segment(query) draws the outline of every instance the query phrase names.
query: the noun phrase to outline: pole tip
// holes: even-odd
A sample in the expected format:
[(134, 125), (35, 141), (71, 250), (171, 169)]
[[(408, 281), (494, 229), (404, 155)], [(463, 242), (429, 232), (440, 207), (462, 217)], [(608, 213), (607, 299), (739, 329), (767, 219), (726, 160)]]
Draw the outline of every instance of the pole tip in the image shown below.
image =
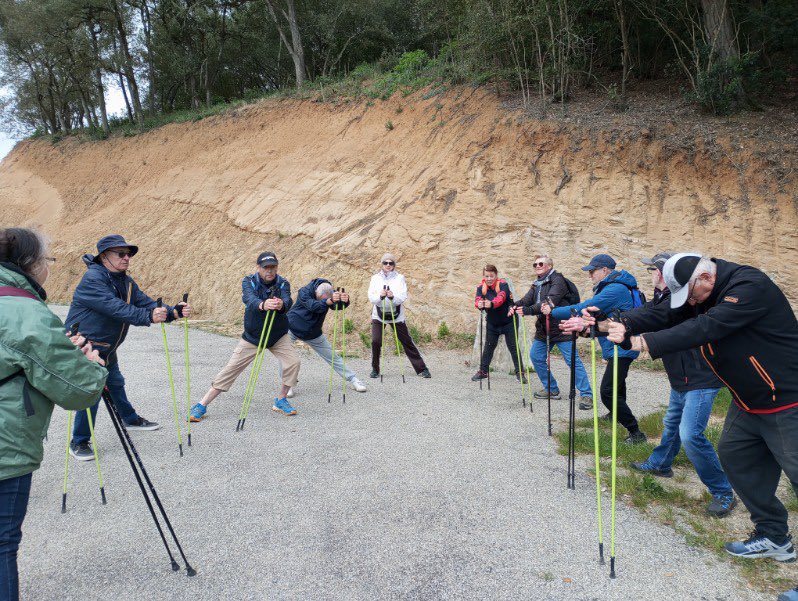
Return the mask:
[(615, 557), (611, 557), (610, 560), (610, 576), (611, 580), (616, 578), (615, 565)]
[(183, 457), (183, 451), (182, 444), (179, 444), (179, 453), (180, 457)]
[(105, 494), (104, 487), (101, 487), (100, 490), (101, 494), (102, 504), (105, 505), (107, 504), (106, 496)]
[(191, 440), (191, 434), (189, 433), (187, 437), (187, 443), (189, 447), (192, 445)]
[(186, 570), (186, 574), (188, 577), (192, 577), (196, 575), (197, 573), (195, 569), (189, 565), (187, 564)]
[(171, 562), (171, 567), (172, 571), (179, 571), (180, 568), (176, 561), (173, 558)]

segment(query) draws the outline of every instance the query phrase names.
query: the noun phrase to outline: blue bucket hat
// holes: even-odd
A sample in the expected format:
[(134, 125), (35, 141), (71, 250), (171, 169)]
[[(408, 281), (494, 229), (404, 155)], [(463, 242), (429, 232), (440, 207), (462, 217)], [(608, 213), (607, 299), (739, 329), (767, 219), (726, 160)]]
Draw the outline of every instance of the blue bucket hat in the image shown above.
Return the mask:
[(96, 263), (100, 255), (107, 250), (111, 248), (126, 247), (130, 250), (131, 256), (137, 254), (138, 250), (138, 246), (127, 243), (122, 235), (113, 234), (104, 237), (99, 240), (97, 244), (97, 254), (94, 259)]
[(614, 259), (610, 255), (606, 254), (598, 254), (591, 259), (590, 264), (581, 268), (584, 271), (589, 271), (597, 269), (604, 267), (611, 269), (615, 269), (616, 263)]

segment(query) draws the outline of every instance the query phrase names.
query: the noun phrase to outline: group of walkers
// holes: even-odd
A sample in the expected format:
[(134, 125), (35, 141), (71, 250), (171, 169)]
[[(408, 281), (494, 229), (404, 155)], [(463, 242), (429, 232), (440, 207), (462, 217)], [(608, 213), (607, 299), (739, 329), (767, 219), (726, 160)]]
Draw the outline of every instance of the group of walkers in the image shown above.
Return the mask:
[[(581, 302), (575, 285), (556, 270), (551, 256), (537, 255), (532, 264), (537, 277), (524, 297), (517, 299), (494, 265), (486, 265), (473, 304), (485, 315), (486, 335), (475, 380), (486, 378), (500, 337), (504, 335), (519, 380), (527, 377), (516, 346), (518, 317), (538, 316), (529, 357), (543, 387), (534, 397), (561, 399), (560, 388), (546, 361), (556, 347), (573, 372), (582, 410), (593, 409), (593, 387), (598, 384), (603, 405), (612, 411), (613, 377), (610, 361), (600, 383), (591, 382), (578, 355), (573, 353), (573, 335), (598, 330), (604, 359), (609, 360), (618, 344), (617, 419), (628, 431), (627, 444), (647, 441), (631, 408), (626, 383), (629, 367), (643, 350), (664, 362), (671, 389), (662, 438), (647, 460), (629, 465), (633, 469), (661, 477), (671, 477), (673, 461), (681, 446), (713, 498), (707, 512), (721, 518), (737, 505), (736, 493), (749, 510), (755, 529), (747, 539), (725, 544), (732, 556), (793, 561), (797, 558), (789, 532), (787, 511), (775, 494), (783, 470), (798, 494), (798, 322), (786, 297), (767, 275), (755, 268), (693, 254), (664, 252), (644, 260), (654, 287), (652, 300), (646, 302), (633, 276), (606, 254), (598, 254), (584, 267), (593, 285), (593, 296)], [(127, 397), (118, 352), (130, 326), (147, 326), (191, 316), (193, 308), (186, 302), (163, 306), (142, 292), (127, 271), (139, 248), (118, 235), (105, 236), (97, 244), (97, 254), (82, 257), (88, 269), (77, 286), (65, 325), (47, 309), (44, 286), (54, 259), (47, 256), (47, 241), (33, 229), (11, 228), (0, 230), (0, 494), (0, 589), (10, 600), (19, 597), (16, 559), (33, 473), (42, 461), (44, 436), (55, 404), (78, 412), (69, 452), (81, 461), (94, 458), (89, 429), (105, 385), (127, 429), (154, 430), (160, 426), (139, 415)], [(264, 251), (256, 258), (256, 272), (243, 278), (244, 330), (230, 358), (190, 413), (192, 423), (206, 418), (209, 404), (230, 386), (262, 350), (268, 349), (279, 362), (279, 386), (271, 409), (286, 417), (298, 413), (288, 400), (296, 395), (301, 361), (293, 341), (302, 340), (356, 391), (365, 393), (366, 387), (335, 351), (322, 330), (327, 312), (350, 305), (349, 294), (322, 277), (313, 278), (293, 300), (290, 283), (279, 274), (276, 254)], [(372, 378), (380, 377), (384, 330), (406, 354), (417, 376), (432, 377), (406, 326), (407, 285), (392, 254), (385, 254), (370, 282)], [(704, 435), (715, 397), (725, 385), (733, 397), (717, 453)], [(779, 601), (798, 601), (798, 588), (779, 595)]]

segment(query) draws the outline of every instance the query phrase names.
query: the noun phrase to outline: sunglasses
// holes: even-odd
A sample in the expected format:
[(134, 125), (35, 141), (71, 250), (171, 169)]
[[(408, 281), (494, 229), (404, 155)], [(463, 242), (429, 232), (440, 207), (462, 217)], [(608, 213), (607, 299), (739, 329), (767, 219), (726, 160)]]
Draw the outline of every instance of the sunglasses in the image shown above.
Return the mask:
[(395, 264), (394, 262), (390, 261), (384, 261), (383, 260), (382, 265), (390, 266), (394, 266)]
[(651, 272), (658, 271), (658, 268), (654, 267), (648, 267), (647, 266), (646, 271)]
[(46, 257), (45, 260), (48, 264), (53, 264), (56, 262), (56, 258), (54, 257)]
[(120, 258), (128, 258), (134, 256), (132, 255), (134, 254), (129, 251), (116, 251), (110, 250), (106, 252), (108, 252), (113, 254), (119, 257)]
[(533, 267), (542, 267), (546, 265), (546, 263), (542, 262), (535, 262), (534, 264), (533, 262)]

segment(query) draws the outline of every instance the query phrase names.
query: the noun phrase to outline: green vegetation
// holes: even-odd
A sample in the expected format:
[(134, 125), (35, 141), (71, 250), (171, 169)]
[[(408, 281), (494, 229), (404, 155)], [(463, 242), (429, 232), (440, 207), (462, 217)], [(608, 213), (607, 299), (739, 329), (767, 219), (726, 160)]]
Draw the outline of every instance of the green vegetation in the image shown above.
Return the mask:
[(354, 321), (348, 318), (346, 320), (345, 318), (343, 325), (343, 329), (345, 334), (349, 334), (353, 332), (355, 329)]
[(448, 326), (444, 320), (438, 325), (437, 335), (438, 339), (445, 339), (450, 336), (451, 333)]

